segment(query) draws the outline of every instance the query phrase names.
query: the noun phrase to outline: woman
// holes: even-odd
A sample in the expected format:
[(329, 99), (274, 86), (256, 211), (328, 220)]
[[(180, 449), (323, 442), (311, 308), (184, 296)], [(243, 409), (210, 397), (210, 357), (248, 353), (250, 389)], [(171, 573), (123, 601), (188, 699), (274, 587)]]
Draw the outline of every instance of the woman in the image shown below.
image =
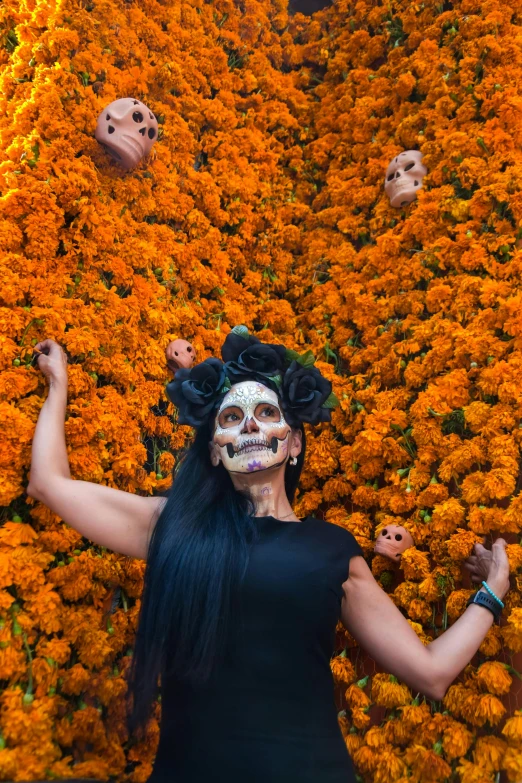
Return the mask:
[[(188, 370), (179, 370), (166, 392), (179, 409), (178, 422), (196, 427), (196, 438), (181, 464), (166, 499), (147, 499), (99, 485), (70, 479), (63, 435), (63, 418), (66, 401), (66, 356), (57, 344), (47, 339), (35, 347), (48, 353), (37, 360), (51, 387), (35, 431), (29, 493), (45, 502), (68, 523), (94, 541), (117, 551), (147, 558), (142, 603), (128, 690), (133, 703), (128, 730), (141, 736), (161, 678), (162, 710), (160, 742), (150, 783), (199, 783), (208, 780), (257, 783), (348, 783), (356, 778), (338, 726), (330, 665), (338, 619), (379, 665), (428, 698), (439, 700), (477, 650), (499, 610), (500, 602), (510, 586), (504, 539), (497, 539), (490, 552), (479, 546), (466, 564), (474, 581), (488, 581), (474, 596), (486, 605), (472, 604), (446, 632), (424, 647), (401, 612), (374, 579), (353, 536), (347, 530), (311, 517), (298, 520), (291, 507), (305, 455), (304, 423), (326, 422), (336, 401), (329, 384), (306, 354), (303, 358), (279, 345), (264, 344), (239, 326), (228, 335), (221, 351), (224, 363), (212, 357)], [(149, 538), (150, 517), (157, 517)]]

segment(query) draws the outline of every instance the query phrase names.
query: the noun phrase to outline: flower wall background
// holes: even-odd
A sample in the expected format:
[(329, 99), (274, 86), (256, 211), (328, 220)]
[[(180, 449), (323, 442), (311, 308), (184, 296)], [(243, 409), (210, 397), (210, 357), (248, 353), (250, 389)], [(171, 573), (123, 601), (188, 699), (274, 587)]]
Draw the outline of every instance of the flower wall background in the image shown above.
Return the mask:
[[(8, 0), (1, 6), (0, 63), (0, 424), (2, 436), (0, 495), (0, 781), (84, 776), (141, 783), (150, 775), (159, 736), (160, 701), (146, 743), (129, 741), (124, 722), (125, 672), (130, 661), (145, 563), (98, 548), (26, 494), (34, 426), (47, 393), (44, 376), (30, 365), (33, 344), (49, 336), (60, 343), (70, 356), (66, 433), (72, 477), (145, 494), (167, 490), (176, 461), (191, 435), (165, 397), (167, 343), (180, 336), (192, 341), (200, 360), (216, 353), (231, 327), (242, 322), (263, 339), (314, 351), (341, 401), (332, 424), (308, 430), (309, 448), (296, 514), (315, 514), (351, 530), (370, 557), (375, 537), (386, 523), (404, 524), (416, 540), (397, 573), (379, 555), (372, 559), (372, 571), (426, 643), (459, 616), (472, 589), (460, 566), (477, 540), (506, 536), (513, 579), (501, 625), (492, 627), (472, 664), (439, 704), (427, 701), (373, 666), (340, 627), (334, 661), (341, 726), (361, 780), (483, 783), (522, 780), (522, 578), (520, 468), (522, 433), (522, 159), (522, 2), (340, 2), (310, 18), (288, 15), (285, 0), (164, 0)], [(127, 174), (114, 165), (94, 138), (97, 115), (111, 100), (129, 95), (147, 103), (160, 122), (160, 136), (149, 159)], [(391, 209), (383, 188), (385, 167), (398, 151), (420, 148), (429, 171), (416, 202), (403, 210)]]

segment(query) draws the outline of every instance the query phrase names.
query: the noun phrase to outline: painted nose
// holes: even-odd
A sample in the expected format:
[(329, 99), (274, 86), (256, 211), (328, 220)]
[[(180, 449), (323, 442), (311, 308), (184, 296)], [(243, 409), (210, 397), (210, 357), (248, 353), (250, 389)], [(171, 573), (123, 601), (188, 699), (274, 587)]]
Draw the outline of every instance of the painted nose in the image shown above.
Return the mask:
[(257, 431), (259, 430), (258, 426), (254, 418), (252, 417), (247, 417), (242, 432), (246, 432), (248, 433), (252, 432)]

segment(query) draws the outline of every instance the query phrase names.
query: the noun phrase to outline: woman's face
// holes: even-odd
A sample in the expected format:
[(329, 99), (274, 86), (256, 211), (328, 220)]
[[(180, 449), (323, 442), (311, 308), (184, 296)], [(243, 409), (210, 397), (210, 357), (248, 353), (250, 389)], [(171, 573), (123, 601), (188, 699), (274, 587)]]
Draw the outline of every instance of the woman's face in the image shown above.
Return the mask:
[(212, 444), (212, 460), (215, 465), (221, 460), (225, 468), (232, 473), (250, 473), (282, 465), (288, 459), (291, 428), (286, 422), (276, 393), (262, 384), (254, 381), (246, 381), (234, 385), (225, 396), (217, 413)]

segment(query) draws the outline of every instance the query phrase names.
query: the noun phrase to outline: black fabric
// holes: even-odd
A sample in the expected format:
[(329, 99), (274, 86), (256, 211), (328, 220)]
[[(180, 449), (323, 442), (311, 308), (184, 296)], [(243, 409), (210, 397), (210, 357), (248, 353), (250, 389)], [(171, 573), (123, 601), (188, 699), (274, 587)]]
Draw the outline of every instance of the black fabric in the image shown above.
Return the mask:
[(354, 783), (355, 776), (338, 723), (330, 663), (343, 594), (342, 584), (348, 576), (350, 557), (363, 554), (354, 537), (341, 527), (310, 517), (298, 522), (286, 522), (270, 517), (257, 517), (259, 538), (252, 546), (250, 561), (240, 596), (240, 605), (230, 650), (225, 662), (205, 686), (193, 687), (166, 678), (162, 688), (162, 714), (159, 746), (150, 783), (202, 783), (209, 781), (234, 783)]

